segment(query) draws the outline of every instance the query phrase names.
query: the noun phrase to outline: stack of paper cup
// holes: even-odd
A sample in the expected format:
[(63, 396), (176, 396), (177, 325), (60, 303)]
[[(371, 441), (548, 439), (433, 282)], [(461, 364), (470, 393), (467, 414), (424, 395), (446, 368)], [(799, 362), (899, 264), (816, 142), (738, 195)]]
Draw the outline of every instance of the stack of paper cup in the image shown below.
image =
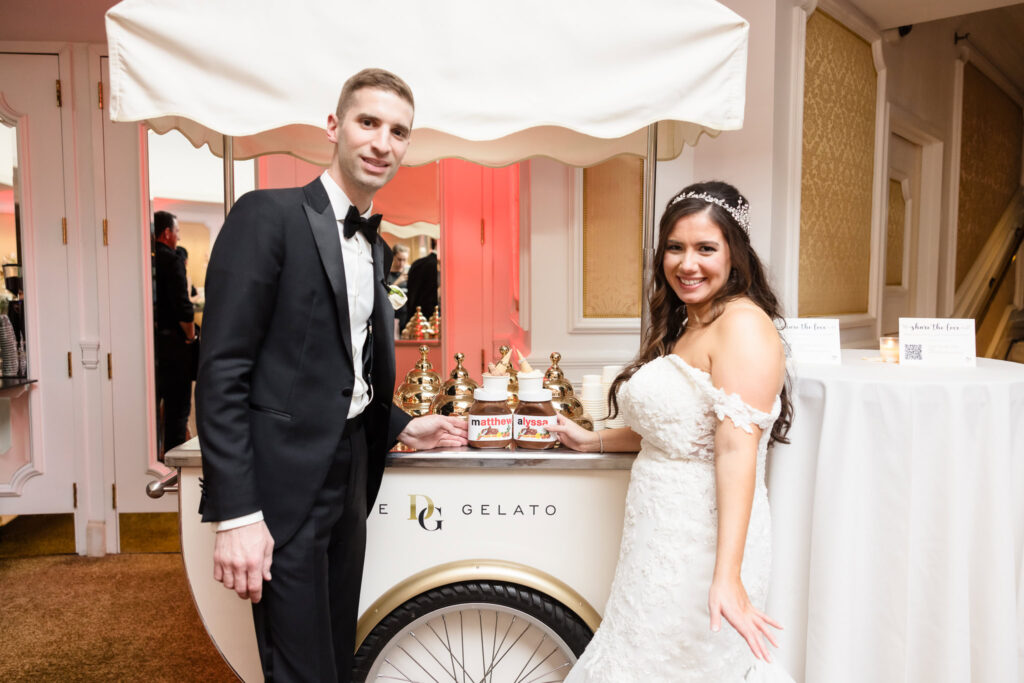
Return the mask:
[(603, 417), (608, 413), (604, 403), (606, 394), (601, 375), (593, 374), (584, 374), (583, 379), (582, 389), (578, 396), (584, 408), (585, 412), (590, 418), (594, 424), (594, 430), (605, 429)]
[[(612, 383), (614, 380), (623, 369), (623, 365), (607, 365), (603, 367), (601, 378), (604, 397), (604, 402), (606, 406)], [(619, 413), (614, 419), (608, 419), (604, 420), (604, 428), (610, 429), (623, 427), (627, 426)], [(608, 412), (607, 406), (602, 415), (606, 416)]]

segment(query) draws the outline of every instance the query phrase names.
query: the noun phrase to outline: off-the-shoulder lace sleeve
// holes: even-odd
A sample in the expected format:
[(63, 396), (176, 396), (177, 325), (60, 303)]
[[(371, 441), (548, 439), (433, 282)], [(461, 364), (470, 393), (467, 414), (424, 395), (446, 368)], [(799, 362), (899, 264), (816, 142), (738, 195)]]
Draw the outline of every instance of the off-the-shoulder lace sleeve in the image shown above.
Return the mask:
[(752, 433), (754, 424), (763, 430), (770, 429), (779, 413), (779, 401), (777, 397), (772, 412), (767, 413), (754, 408), (745, 402), (739, 395), (734, 393), (730, 394), (717, 387), (712, 387), (713, 408), (718, 419), (723, 422), (727, 417), (738, 427), (748, 433)]

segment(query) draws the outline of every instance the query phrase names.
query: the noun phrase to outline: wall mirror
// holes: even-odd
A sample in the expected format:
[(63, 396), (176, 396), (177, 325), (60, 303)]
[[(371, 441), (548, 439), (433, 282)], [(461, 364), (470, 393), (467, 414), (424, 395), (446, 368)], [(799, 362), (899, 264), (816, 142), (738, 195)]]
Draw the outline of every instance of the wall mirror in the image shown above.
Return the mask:
[(21, 191), (19, 173), (17, 127), (0, 118), (0, 269), (3, 279), (0, 294), (0, 373), (5, 378), (24, 378), (27, 374), (22, 266), (22, 246), (20, 224)]
[(406, 304), (396, 311), (395, 340), (400, 345), (439, 344), (441, 319), (440, 304), (440, 265), (438, 260), (440, 238), (440, 178), (438, 161), (421, 166), (401, 168), (392, 181), (378, 192), (374, 199), (374, 213), (382, 213), (381, 235), (394, 254), (391, 270), (387, 278), (390, 284), (402, 290), (408, 298)]

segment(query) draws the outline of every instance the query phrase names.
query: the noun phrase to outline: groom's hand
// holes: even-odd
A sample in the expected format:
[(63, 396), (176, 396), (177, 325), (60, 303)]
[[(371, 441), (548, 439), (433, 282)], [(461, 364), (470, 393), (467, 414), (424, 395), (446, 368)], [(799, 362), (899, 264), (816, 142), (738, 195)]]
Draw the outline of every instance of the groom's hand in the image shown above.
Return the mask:
[(445, 448), (465, 446), (468, 442), (468, 421), (456, 417), (436, 415), (427, 415), (415, 418), (409, 422), (398, 438), (404, 444), (418, 450), (425, 450), (435, 448)]
[(262, 582), (272, 580), (270, 571), (274, 541), (265, 523), (262, 521), (216, 533), (214, 552), (214, 578), (227, 588), (235, 591), (241, 599), (248, 599), (257, 604), (262, 596)]

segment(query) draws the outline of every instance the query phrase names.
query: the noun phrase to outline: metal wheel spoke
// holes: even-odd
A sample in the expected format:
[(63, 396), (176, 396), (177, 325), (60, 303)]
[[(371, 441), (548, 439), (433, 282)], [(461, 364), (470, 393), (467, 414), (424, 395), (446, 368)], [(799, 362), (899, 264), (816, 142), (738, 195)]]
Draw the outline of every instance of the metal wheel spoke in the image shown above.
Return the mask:
[[(531, 675), (539, 668), (558, 651), (557, 647), (551, 650), (551, 651), (523, 676), (523, 681), (524, 680)], [(519, 679), (517, 678), (515, 683), (520, 683)], [(544, 673), (546, 674), (541, 674), (541, 677), (548, 674)]]
[[(409, 634), (420, 646), (441, 668), (445, 673), (452, 677), (453, 681), (457, 683), (457, 679), (454, 673), (448, 671), (447, 669), (428, 647), (413, 633)], [(434, 680), (438, 680), (431, 675), (428, 671), (428, 675)], [(433, 631), (433, 629), (428, 623), (428, 627)], [(420, 665), (424, 670), (426, 673), (426, 669)]]
[[(465, 653), (465, 635), (463, 621), (463, 613), (460, 609), (459, 613), (460, 623), (460, 631), (461, 653), (463, 662), (467, 661)], [(466, 677), (467, 673), (464, 667), (463, 669), (463, 683), (466, 683)]]
[[(455, 668), (453, 655), (452, 658), (452, 671), (448, 671), (447, 667), (443, 664), (431, 653), (431, 655), (448, 675), (449, 675), (455, 683), (459, 683), (456, 675), (457, 671)], [(452, 655), (450, 646), (445, 643), (432, 624), (428, 622), (427, 625), (438, 641), (441, 645), (443, 647), (448, 651), (449, 655)]]
[[(514, 683), (520, 683), (524, 672), (546, 639), (545, 635), (536, 646), (525, 663), (520, 671), (516, 676)], [(535, 669), (531, 669), (528, 675)]]
[(557, 672), (562, 669), (573, 666), (570, 662), (566, 662), (552, 670), (544, 673), (537, 677), (525, 683), (559, 683), (565, 678), (554, 679), (550, 679), (547, 681), (541, 681), (538, 679), (552, 675), (558, 675)]
[(416, 683), (410, 678), (389, 659), (385, 659), (385, 663), (389, 665), (397, 671), (402, 677), (401, 679), (390, 676), (379, 675), (378, 678), (384, 678), (390, 680), (397, 680), (404, 681), (408, 683)]
[[(494, 616), (494, 627), (492, 636), (492, 640), (491, 661), (493, 662), (495, 657), (497, 640), (498, 622), (498, 613), (496, 610), (493, 612)], [(490, 683), (493, 683), (493, 672), (490, 677)]]
[(484, 633), (482, 617), (482, 610), (477, 610), (479, 620), (480, 632), (481, 662), (481, 667), (484, 673), (480, 680), (480, 683), (485, 683), (488, 669), (485, 659), (484, 642)]
[[(542, 681), (541, 679), (547, 676), (557, 676), (559, 671), (568, 667), (573, 667), (569, 660), (565, 662), (567, 663), (559, 665), (550, 671), (545, 672), (536, 678), (526, 681), (526, 683), (553, 683), (550, 681)], [(563, 679), (557, 679), (560, 681)]]
[(451, 657), (452, 664), (452, 668), (453, 672), (456, 671), (454, 654), (451, 647), (451, 643), (445, 615), (442, 613), (441, 618), (444, 629), (447, 647)]
[[(467, 674), (465, 667), (462, 662), (454, 657), (454, 654), (449, 644), (446, 648), (451, 658), (453, 666), (453, 672), (448, 672), (444, 665), (434, 657), (435, 661), (450, 675), (455, 683), (458, 683), (456, 666), (463, 671), (463, 679), (464, 681)], [(446, 645), (440, 638), (433, 626), (429, 622), (427, 625), (442, 644), (442, 645)], [(415, 635), (411, 634), (414, 639), (415, 639)], [(420, 643), (422, 647), (424, 645)]]
[[(398, 648), (402, 650), (411, 661), (418, 666), (436, 683), (441, 683), (437, 679), (433, 677), (427, 669), (401, 645), (399, 643)], [(418, 643), (419, 641), (415, 638), (415, 634), (411, 634), (414, 640)]]
[(485, 677), (490, 674), (493, 668), (504, 659), (505, 656), (510, 652), (523, 636), (530, 629), (530, 625), (528, 623), (523, 630), (508, 647), (505, 652), (500, 655), (497, 660), (493, 662), (490, 668), (485, 673)]

